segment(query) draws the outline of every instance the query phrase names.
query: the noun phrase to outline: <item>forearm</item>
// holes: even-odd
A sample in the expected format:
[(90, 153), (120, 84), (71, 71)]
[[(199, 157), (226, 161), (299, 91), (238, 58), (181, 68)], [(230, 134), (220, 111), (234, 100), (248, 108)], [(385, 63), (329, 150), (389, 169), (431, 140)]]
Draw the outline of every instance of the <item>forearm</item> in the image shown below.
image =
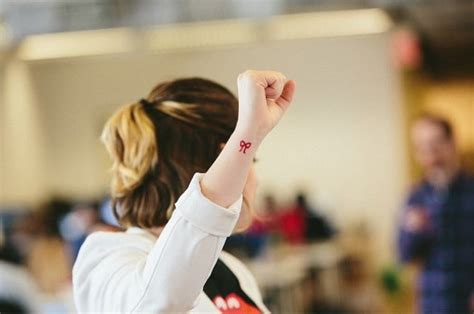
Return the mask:
[(254, 131), (244, 130), (238, 127), (231, 136), (220, 154), (204, 176), (201, 182), (201, 186), (202, 192), (206, 197), (220, 206), (227, 207), (237, 200), (243, 191), (249, 170), (255, 156), (256, 151), (261, 141)]
[(201, 182), (201, 190), (206, 197), (220, 206), (226, 207), (233, 203), (240, 196), (243, 191), (251, 165), (257, 149), (263, 139), (278, 122), (291, 103), (295, 89), (295, 82), (287, 79), (282, 73), (271, 71), (257, 71), (249, 70), (239, 75), (237, 80), (239, 93), (239, 112), (237, 126), (220, 155), (209, 169)]

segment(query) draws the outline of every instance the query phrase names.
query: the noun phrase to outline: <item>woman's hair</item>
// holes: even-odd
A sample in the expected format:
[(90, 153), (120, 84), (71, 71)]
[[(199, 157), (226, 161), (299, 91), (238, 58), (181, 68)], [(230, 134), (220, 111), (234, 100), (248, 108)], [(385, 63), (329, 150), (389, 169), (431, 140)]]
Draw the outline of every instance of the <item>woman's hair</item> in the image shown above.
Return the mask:
[(106, 123), (101, 138), (112, 159), (112, 178), (111, 193), (114, 212), (123, 227), (135, 226), (145, 228), (164, 226), (170, 217), (177, 199), (185, 190), (195, 172), (206, 172), (217, 157), (221, 149), (221, 145), (227, 141), (233, 131), (237, 121), (238, 106), (236, 97), (226, 88), (209, 80), (198, 78), (189, 78), (176, 80), (159, 84), (151, 91), (147, 98), (120, 108)]

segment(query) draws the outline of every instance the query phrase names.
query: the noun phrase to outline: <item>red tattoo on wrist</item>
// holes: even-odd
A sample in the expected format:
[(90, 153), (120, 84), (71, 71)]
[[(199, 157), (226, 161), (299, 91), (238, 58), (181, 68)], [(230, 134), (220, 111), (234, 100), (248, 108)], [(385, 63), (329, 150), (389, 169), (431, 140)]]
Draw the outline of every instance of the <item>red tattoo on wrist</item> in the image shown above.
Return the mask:
[(250, 142), (246, 142), (242, 140), (240, 142), (240, 148), (239, 152), (243, 152), (245, 154), (247, 149), (249, 149), (251, 147), (252, 143)]

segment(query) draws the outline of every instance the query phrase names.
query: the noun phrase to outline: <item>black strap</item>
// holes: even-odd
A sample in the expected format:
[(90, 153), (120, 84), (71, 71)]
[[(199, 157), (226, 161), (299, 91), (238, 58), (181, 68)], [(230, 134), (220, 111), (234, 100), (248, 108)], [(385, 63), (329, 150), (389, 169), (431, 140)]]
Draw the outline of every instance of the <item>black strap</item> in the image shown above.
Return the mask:
[(204, 292), (212, 301), (216, 296), (220, 296), (224, 298), (230, 294), (234, 293), (244, 300), (247, 304), (252, 306), (258, 309), (258, 307), (255, 303), (242, 289), (239, 281), (235, 274), (227, 267), (224, 262), (218, 259), (216, 264), (213, 270), (204, 287)]

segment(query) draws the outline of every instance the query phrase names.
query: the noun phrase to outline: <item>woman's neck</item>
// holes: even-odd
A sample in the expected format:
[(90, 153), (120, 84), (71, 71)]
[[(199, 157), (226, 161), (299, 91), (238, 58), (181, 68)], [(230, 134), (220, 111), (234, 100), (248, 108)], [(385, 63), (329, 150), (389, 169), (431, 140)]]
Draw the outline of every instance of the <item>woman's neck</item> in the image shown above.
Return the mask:
[(163, 227), (155, 227), (147, 229), (148, 231), (157, 237), (159, 237), (163, 229)]

